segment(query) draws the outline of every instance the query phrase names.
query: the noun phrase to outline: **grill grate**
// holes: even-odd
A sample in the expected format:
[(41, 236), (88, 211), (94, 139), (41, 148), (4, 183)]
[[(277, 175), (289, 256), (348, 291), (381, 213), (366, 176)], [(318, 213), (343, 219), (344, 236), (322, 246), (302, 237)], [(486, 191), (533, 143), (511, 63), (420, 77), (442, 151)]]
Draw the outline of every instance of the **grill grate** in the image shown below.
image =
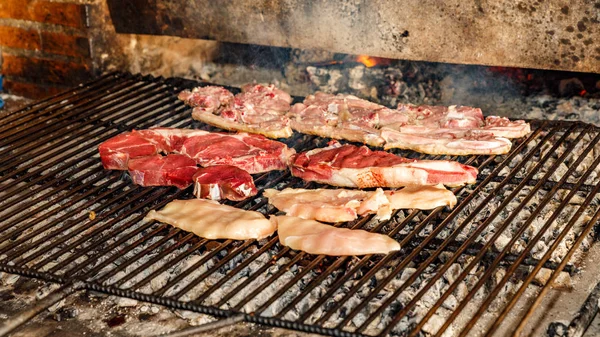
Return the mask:
[[(386, 256), (338, 257), (314, 256), (280, 246), (276, 237), (259, 241), (206, 240), (166, 225), (142, 220), (149, 209), (160, 208), (173, 199), (191, 197), (191, 189), (180, 191), (174, 188), (143, 188), (132, 184), (124, 173), (102, 169), (96, 145), (126, 130), (162, 126), (211, 129), (191, 120), (188, 108), (175, 98), (177, 93), (198, 83), (180, 79), (166, 79), (120, 73), (114, 73), (0, 118), (0, 270), (93, 290), (222, 317), (243, 313), (247, 322), (337, 336), (376, 335), (468, 335), (475, 332), (491, 336), (497, 329), (520, 330), (524, 324), (506, 327), (507, 318), (542, 268), (552, 271), (551, 281), (562, 271), (575, 272), (577, 267), (568, 262), (579, 246), (591, 244), (590, 232), (600, 216), (598, 174), (600, 129), (583, 123), (532, 121), (534, 131), (526, 138), (516, 141), (510, 154), (503, 156), (432, 157), (401, 151), (395, 152), (409, 157), (451, 159), (479, 167), (478, 184), (454, 189), (460, 203), (452, 210), (441, 208), (430, 211), (398, 210), (389, 222), (378, 222), (369, 217), (338, 225), (389, 234), (401, 242), (402, 250)], [(255, 176), (257, 188), (317, 187), (290, 176), (288, 172), (272, 172)], [(297, 134), (287, 143), (299, 151), (324, 144), (325, 140)], [(262, 197), (236, 203), (236, 207), (275, 213)], [(549, 287), (549, 281), (526, 307), (526, 317), (530, 316)]]

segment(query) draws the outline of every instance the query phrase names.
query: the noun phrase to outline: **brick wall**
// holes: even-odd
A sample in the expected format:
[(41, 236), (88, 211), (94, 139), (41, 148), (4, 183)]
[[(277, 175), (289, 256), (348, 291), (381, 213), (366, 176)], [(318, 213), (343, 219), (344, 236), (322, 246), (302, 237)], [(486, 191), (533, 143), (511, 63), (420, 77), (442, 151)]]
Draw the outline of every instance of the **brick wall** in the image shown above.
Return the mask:
[(4, 77), (4, 92), (37, 99), (54, 94), (92, 78), (92, 60), (87, 18), (88, 6), (77, 0), (64, 0), (57, 2), (46, 0), (0, 0), (0, 29), (1, 73)]

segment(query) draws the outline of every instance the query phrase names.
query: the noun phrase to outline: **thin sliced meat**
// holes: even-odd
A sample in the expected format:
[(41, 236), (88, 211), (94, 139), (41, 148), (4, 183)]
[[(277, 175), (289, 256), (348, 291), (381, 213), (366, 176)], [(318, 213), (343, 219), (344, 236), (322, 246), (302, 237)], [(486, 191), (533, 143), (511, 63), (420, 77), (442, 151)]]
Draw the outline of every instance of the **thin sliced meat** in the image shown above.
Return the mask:
[(303, 103), (295, 104), (287, 115), (290, 119), (290, 124), (293, 129), (302, 133), (337, 139), (344, 139), (380, 147), (384, 142), (377, 129), (379, 123), (380, 115), (389, 115), (392, 109), (349, 95), (335, 95), (318, 92), (306, 97)]
[(283, 170), (287, 168), (292, 156), (295, 154), (295, 150), (289, 148), (283, 143), (269, 139), (261, 135), (241, 133), (237, 134), (211, 133), (206, 135), (189, 137), (184, 142), (181, 149), (181, 153), (189, 156), (195, 160), (200, 166), (229, 165), (236, 166), (252, 174), (265, 172), (273, 170)]
[(134, 183), (143, 186), (175, 186), (181, 189), (185, 188), (193, 182), (192, 178), (198, 170), (195, 161), (187, 156), (178, 154), (170, 154), (166, 156), (156, 155), (152, 156), (140, 157), (129, 160), (128, 169)]
[(185, 90), (180, 93), (178, 97), (181, 100), (192, 107), (197, 107), (207, 112), (212, 113), (216, 112), (220, 108), (229, 104), (233, 101), (234, 95), (225, 88), (217, 86), (207, 86), (203, 87), (197, 87), (191, 90)]
[[(440, 129), (452, 129), (458, 131), (490, 132), (494, 137), (515, 138), (519, 138), (525, 136), (531, 131), (529, 123), (522, 120), (510, 121), (507, 117), (489, 116), (484, 119), (481, 109), (464, 106), (417, 106), (409, 104), (399, 104), (397, 110), (402, 114), (406, 114), (408, 118), (408, 122), (404, 123), (386, 124), (384, 123), (380, 125), (398, 130), (402, 132), (410, 132), (409, 127), (424, 127), (431, 130)], [(427, 129), (420, 128), (421, 132)]]
[(102, 163), (105, 169), (122, 170), (127, 170), (129, 160), (134, 158), (154, 155), (158, 153), (160, 149), (155, 143), (132, 132), (126, 132), (111, 138), (99, 145), (99, 151)]
[(338, 228), (312, 220), (308, 220), (296, 217), (286, 216), (272, 216), (271, 221), (277, 225), (279, 240), (282, 245), (311, 254), (335, 256), (347, 256), (373, 254), (387, 254), (393, 251), (399, 250), (400, 246), (398, 242), (386, 235), (368, 232), (363, 230), (355, 230), (344, 228)]
[(224, 88), (212, 86), (195, 88), (191, 91), (183, 91), (178, 97), (193, 108), (192, 117), (197, 120), (224, 129), (260, 134), (272, 138), (289, 138), (292, 134), (292, 130), (289, 125), (289, 119), (284, 115), (289, 111), (292, 100), (290, 95), (272, 85), (250, 84), (242, 87), (242, 92), (234, 96)]
[(485, 119), (485, 124), (484, 129), (487, 131), (492, 132), (495, 136), (509, 138), (519, 138), (525, 136), (531, 132), (530, 124), (522, 120), (511, 121), (507, 118), (494, 116), (490, 116)]
[(268, 220), (259, 212), (243, 210), (230, 206), (220, 204), (216, 201), (200, 199), (191, 199), (189, 200), (175, 200), (169, 203), (162, 209), (158, 211), (152, 210), (146, 215), (145, 219), (150, 220), (155, 220), (169, 224), (207, 239), (232, 239), (236, 240), (259, 239), (272, 235), (276, 229), (276, 224)]
[(475, 154), (480, 155), (503, 154), (510, 152), (512, 144), (508, 139), (501, 137), (497, 137), (488, 132), (464, 131), (459, 131), (451, 129), (430, 129), (426, 127), (402, 127), (399, 131), (388, 128), (382, 128), (381, 133), (382, 138), (386, 141), (384, 149), (398, 148), (403, 149), (412, 150), (417, 152), (436, 155), (440, 154), (453, 155), (466, 155)]
[(411, 208), (426, 210), (442, 206), (448, 206), (453, 207), (456, 203), (456, 198), (453, 193), (442, 186), (410, 186), (397, 190), (384, 191), (380, 188), (374, 191), (351, 190), (345, 189), (295, 189), (287, 188), (281, 191), (270, 189), (266, 189), (263, 194), (273, 206), (291, 216), (327, 222), (341, 222), (355, 220), (359, 215), (363, 216), (367, 214), (377, 214), (379, 219), (386, 220), (390, 218), (393, 210)]
[(217, 200), (225, 199), (237, 201), (246, 199), (257, 194), (257, 190), (251, 175), (247, 172), (234, 166), (226, 165), (218, 165), (199, 169), (193, 177), (194, 185), (194, 195), (198, 198)]
[(331, 146), (317, 149), (302, 153), (296, 156), (291, 167), (292, 174), (307, 181), (315, 181), (341, 187), (366, 188), (371, 187), (399, 187), (411, 185), (432, 185), (443, 184), (447, 186), (458, 186), (475, 183), (478, 172), (477, 168), (452, 161), (406, 159), (384, 151), (372, 151), (366, 147), (358, 147), (351, 145), (344, 145), (334, 142)]

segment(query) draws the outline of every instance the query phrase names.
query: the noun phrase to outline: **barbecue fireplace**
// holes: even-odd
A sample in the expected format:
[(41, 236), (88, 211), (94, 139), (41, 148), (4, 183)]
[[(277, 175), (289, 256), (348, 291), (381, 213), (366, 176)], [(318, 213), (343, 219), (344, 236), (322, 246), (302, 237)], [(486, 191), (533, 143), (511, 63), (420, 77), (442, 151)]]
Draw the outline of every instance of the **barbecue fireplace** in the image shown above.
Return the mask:
[[(575, 4), (552, 1), (521, 2), (407, 1), (401, 5), (388, 1), (301, 2), (293, 0), (254, 2), (175, 2), (163, 0), (28, 2), (28, 12), (0, 6), (0, 22), (12, 32), (35, 31), (40, 42), (17, 43), (2, 39), (3, 69), (9, 93), (45, 98), (19, 110), (0, 115), (0, 265), (5, 302), (10, 306), (0, 332), (31, 332), (42, 319), (80, 321), (98, 302), (105, 306), (102, 319), (89, 319), (93, 327), (127, 335), (167, 333), (195, 325), (198, 332), (230, 326), (247, 335), (273, 327), (334, 336), (368, 336), (565, 335), (592, 335), (600, 290), (593, 261), (600, 253), (596, 240), (600, 206), (600, 128), (600, 49), (599, 40), (600, 3), (585, 0)], [(190, 110), (175, 98), (180, 91), (208, 82), (236, 88), (249, 81), (272, 82), (293, 94), (297, 102), (313, 92), (348, 93), (391, 107), (401, 103), (480, 106), (484, 113), (531, 120), (533, 133), (514, 142), (510, 154), (499, 156), (436, 156), (479, 167), (477, 184), (453, 189), (460, 203), (453, 209), (438, 208), (432, 211), (401, 210), (389, 221), (379, 222), (369, 217), (337, 225), (389, 234), (401, 243), (402, 251), (386, 256), (332, 257), (311, 255), (280, 246), (275, 236), (260, 241), (206, 240), (167, 225), (142, 220), (148, 210), (160, 208), (174, 198), (190, 198), (191, 190), (136, 187), (126, 176), (102, 169), (97, 153), (97, 144), (121, 132), (155, 125), (215, 130), (190, 119)], [(302, 186), (303, 182), (281, 171), (255, 176), (258, 189)], [(326, 144), (326, 139), (297, 135), (289, 141), (298, 151)], [(270, 214), (275, 212), (260, 196), (233, 205)], [(26, 297), (24, 288), (37, 291), (23, 311), (14, 304)], [(432, 158), (408, 151), (394, 152), (412, 158)], [(74, 51), (62, 51), (61, 44), (81, 46)], [(62, 34), (64, 42), (47, 42)]]

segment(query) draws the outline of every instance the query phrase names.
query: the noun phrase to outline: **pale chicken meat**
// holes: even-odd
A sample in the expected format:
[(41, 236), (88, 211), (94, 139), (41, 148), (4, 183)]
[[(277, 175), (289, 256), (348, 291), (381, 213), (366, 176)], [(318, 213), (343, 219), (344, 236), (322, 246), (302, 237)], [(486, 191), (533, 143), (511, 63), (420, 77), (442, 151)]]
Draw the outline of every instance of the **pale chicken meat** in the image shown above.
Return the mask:
[(394, 251), (400, 250), (400, 245), (397, 241), (386, 235), (359, 230), (335, 227), (312, 220), (303, 219), (298, 217), (286, 216), (272, 216), (271, 220), (277, 228), (280, 244), (291, 248), (295, 250), (300, 250), (310, 254), (336, 256), (348, 256), (374, 254), (387, 254)]
[(291, 166), (292, 174), (307, 181), (314, 181), (340, 187), (362, 188), (377, 187), (388, 187), (392, 188), (413, 185), (434, 185), (458, 186), (475, 183), (478, 172), (477, 168), (453, 161), (441, 160), (426, 160), (408, 159), (383, 151), (373, 151), (365, 146), (342, 145), (332, 141), (330, 146), (311, 150), (297, 155)]
[(216, 201), (200, 199), (192, 199), (188, 200), (175, 200), (169, 203), (162, 209), (158, 211), (152, 210), (146, 215), (145, 219), (160, 221), (207, 239), (232, 239), (236, 240), (259, 239), (267, 237), (273, 234), (276, 229), (276, 224), (266, 218), (259, 212), (243, 210), (230, 206), (220, 204)]
[(442, 206), (454, 206), (457, 200), (454, 194), (439, 184), (438, 186), (410, 186), (397, 190), (383, 190), (379, 188), (374, 191), (369, 191), (342, 189), (297, 189), (287, 188), (281, 191), (267, 188), (262, 194), (268, 198), (270, 204), (289, 215), (306, 219), (311, 219), (326, 222), (342, 222), (355, 220), (359, 216), (375, 213), (380, 220), (388, 220), (394, 210), (412, 208), (416, 209), (427, 210)]

